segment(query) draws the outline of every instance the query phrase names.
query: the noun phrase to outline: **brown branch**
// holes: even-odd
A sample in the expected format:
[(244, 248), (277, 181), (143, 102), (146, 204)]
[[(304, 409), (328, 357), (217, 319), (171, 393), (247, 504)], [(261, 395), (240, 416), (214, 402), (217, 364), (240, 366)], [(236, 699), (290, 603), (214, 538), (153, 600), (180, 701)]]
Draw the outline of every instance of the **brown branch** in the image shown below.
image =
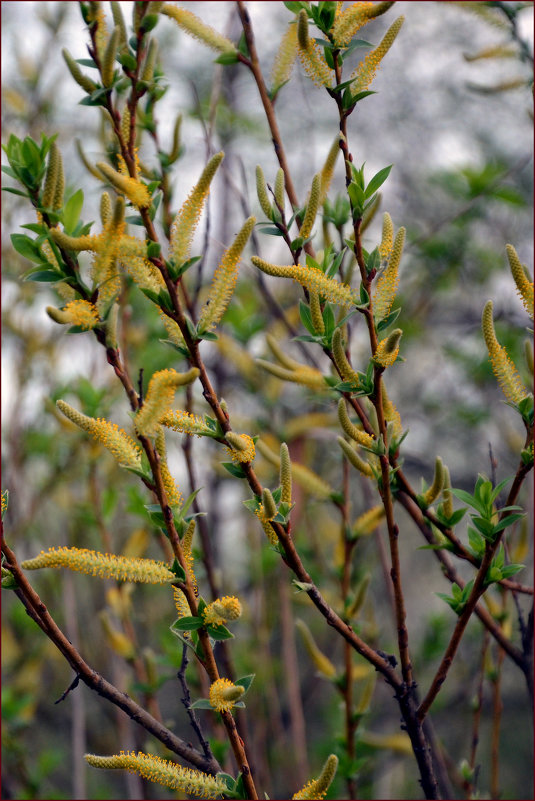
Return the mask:
[(2, 550), (6, 559), (4, 566), (12, 572), (18, 586), (15, 592), (25, 607), (28, 614), (55, 645), (75, 672), (86, 685), (119, 708), (172, 751), (205, 773), (216, 774), (221, 769), (216, 759), (207, 759), (204, 755), (176, 736), (126, 694), (120, 691), (86, 663), (78, 651), (60, 630), (41, 599), (28, 581), (18, 562), (14, 553), (5, 541), (2, 533)]
[[(503, 536), (503, 530), (492, 543), (487, 541), (486, 548), (469, 597), (459, 617), (449, 643), (426, 696), (418, 709), (418, 720), (423, 720), (445, 681), (467, 625), (475, 609), (477, 602), (486, 589), (486, 576)], [(532, 467), (521, 463), (518, 468), (506, 502), (506, 506), (514, 505), (524, 479)], [(523, 672), (527, 672), (526, 660), (523, 659)], [(506, 512), (499, 516), (502, 520)]]

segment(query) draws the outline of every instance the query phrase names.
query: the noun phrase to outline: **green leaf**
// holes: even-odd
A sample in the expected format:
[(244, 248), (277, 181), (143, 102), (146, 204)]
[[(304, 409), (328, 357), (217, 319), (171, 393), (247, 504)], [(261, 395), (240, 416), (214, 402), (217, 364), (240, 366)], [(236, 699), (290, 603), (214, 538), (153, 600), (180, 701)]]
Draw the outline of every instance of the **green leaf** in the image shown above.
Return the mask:
[(183, 568), (178, 561), (176, 556), (171, 567), (171, 571), (174, 573), (178, 580), (182, 582), (186, 580), (186, 574)]
[(62, 274), (54, 270), (38, 270), (27, 273), (23, 280), (25, 281), (32, 282), (55, 283), (62, 281), (64, 277)]
[(241, 677), (234, 682), (236, 685), (244, 687), (245, 693), (248, 691), (255, 678), (255, 674), (248, 674), (248, 675)]
[(222, 466), (233, 476), (239, 478), (244, 478), (247, 476), (240, 465), (233, 462), (221, 462)]
[(194, 631), (199, 629), (203, 627), (203, 621), (200, 617), (192, 616), (187, 616), (176, 620), (174, 624), (175, 629), (182, 631)]
[(191, 704), (190, 709), (213, 709), (209, 699), (202, 698), (197, 700)]
[(223, 53), (214, 60), (216, 64), (217, 63), (225, 65), (230, 65), (238, 63), (239, 59), (238, 52), (234, 51), (235, 52), (227, 52)]
[(221, 625), (217, 626), (209, 625), (206, 629), (210, 637), (216, 641), (220, 641), (232, 638), (234, 638), (234, 636), (225, 626)]
[(15, 234), (11, 234), (11, 241), (14, 248), (18, 253), (28, 260), (38, 263), (43, 263), (43, 256), (40, 251), (34, 240), (24, 234)]
[(79, 189), (69, 198), (64, 207), (63, 214), (63, 223), (65, 231), (68, 235), (72, 235), (74, 233), (80, 214), (83, 205), (84, 197), (82, 189)]
[(365, 191), (365, 196), (367, 200), (372, 195), (373, 195), (387, 179), (389, 175), (393, 165), (391, 165), (382, 169), (374, 175), (368, 184)]
[(316, 330), (312, 318), (311, 312), (309, 307), (304, 301), (300, 300), (299, 305), (299, 310), (301, 322), (311, 335), (316, 335)]

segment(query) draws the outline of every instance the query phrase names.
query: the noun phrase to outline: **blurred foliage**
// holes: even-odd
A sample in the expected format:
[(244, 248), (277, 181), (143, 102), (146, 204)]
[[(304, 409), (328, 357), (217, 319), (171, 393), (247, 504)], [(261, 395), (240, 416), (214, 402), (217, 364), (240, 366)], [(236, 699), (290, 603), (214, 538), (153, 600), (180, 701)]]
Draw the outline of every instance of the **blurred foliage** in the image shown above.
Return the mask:
[[(493, 139), (491, 97), (479, 94), (476, 108), (488, 118), (486, 142), (478, 141), (470, 164), (438, 169), (420, 161), (410, 141), (400, 141), (406, 155), (400, 170), (399, 219), (409, 230), (398, 295), (408, 371), (397, 365), (387, 386), (409, 431), (404, 468), (415, 485), (423, 476), (430, 484), (436, 452), (450, 465), (454, 487), (472, 487), (478, 472), (489, 472), (489, 442), (501, 478), (514, 472), (522, 430), (496, 386), (480, 331), (481, 310), (487, 297), (497, 298), (496, 331), (527, 382), (521, 333), (525, 320), (506, 266), (504, 243), (511, 240), (525, 254), (531, 237), (530, 121), (515, 117), (524, 153), (506, 153)], [(5, 195), (3, 207), (3, 343), (5, 359), (3, 450), (4, 484), (11, 491), (6, 526), (20, 560), (61, 544), (161, 559), (166, 547), (144, 510), (148, 494), (133, 475), (118, 474), (114, 460), (56, 412), (55, 399), (65, 398), (86, 414), (123, 423), (128, 411), (118, 383), (90, 335), (76, 336), (76, 360), (71, 343), (44, 314), (46, 304), (59, 301), (53, 290), (19, 280), (28, 263), (12, 249), (7, 236), (27, 220), (21, 199)], [(295, 782), (294, 715), (288, 672), (297, 671), (312, 775), (332, 749), (344, 755), (343, 714), (335, 684), (317, 674), (294, 630), (294, 618), (304, 618), (320, 648), (341, 670), (343, 645), (315, 612), (307, 596), (293, 588), (276, 552), (265, 544), (256, 519), (242, 506), (245, 490), (220, 467), (217, 454), (204, 439), (183, 444), (177, 437), (169, 448), (169, 462), (186, 496), (190, 490), (182, 456), (188, 446), (194, 454), (200, 508), (206, 516), (218, 587), (243, 599), (245, 611), (231, 652), (237, 675), (257, 673), (242, 722), (259, 784), (274, 798)], [(54, 707), (74, 676), (13, 595), (5, 593), (3, 608), (3, 798), (172, 798), (174, 794), (132, 777), (85, 770), (83, 752), (109, 753), (130, 747), (165, 756), (165, 748), (82, 685)], [(343, 473), (333, 442), (338, 420), (326, 396), (280, 382), (257, 367), (253, 357), (266, 356), (265, 333), (275, 334), (299, 362), (313, 351), (290, 340), (301, 332), (295, 291), (266, 283), (246, 265), (216, 343), (202, 343), (217, 394), (228, 402), (239, 429), (258, 435), (275, 450), (286, 440), (296, 461), (306, 464), (336, 487)], [(169, 590), (93, 581), (83, 575), (67, 578), (51, 570), (38, 575), (35, 586), (89, 664), (143, 704), (159, 703), (165, 722), (186, 740), (191, 739), (176, 680), (182, 653), (169, 627), (176, 614)], [(174, 209), (195, 181), (210, 125), (212, 147), (226, 149), (225, 177), (216, 187), (196, 253), (202, 251), (205, 282), (243, 216), (241, 206), (256, 208), (253, 171), (269, 141), (238, 68), (210, 64), (203, 49), (181, 51), (163, 31), (161, 59), (169, 76), (175, 69), (196, 92), (179, 87), (179, 105), (185, 119), (184, 152), (171, 201)], [(79, 97), (58, 54), (79, 26), (73, 3), (9, 4), (2, 35), (6, 44), (21, 22), (17, 15), (30, 13), (40, 44), (30, 53), (16, 34), (10, 44), (13, 63), (4, 73), (3, 136), (60, 132), (58, 141), (73, 169), (66, 182), (71, 188), (88, 179), (71, 146), (83, 127), (83, 149), (92, 156), (110, 148), (97, 113), (83, 107), (71, 111)], [(406, 797), (417, 791), (412, 761), (392, 724), (391, 692), (379, 681), (358, 730), (356, 759), (343, 758), (328, 797), (344, 797), (346, 777), (358, 773), (359, 798)], [(421, 684), (428, 685), (451, 633), (453, 615), (433, 594), (450, 587), (401, 513), (402, 568), (420, 579), (407, 585), (408, 620)], [(482, 628), (472, 622), (447, 683), (432, 711), (434, 725), (453, 766), (469, 755), (473, 697), (480, 668)], [(304, 562), (334, 608), (340, 607), (340, 522), (335, 506), (297, 490), (292, 531)], [(121, 298), (123, 325), (121, 347), (132, 376), (182, 366), (175, 351), (159, 343), (167, 335), (154, 305), (127, 283)], [(529, 711), (517, 669), (506, 660), (503, 666), (502, 798), (525, 797), (531, 778), (531, 745), (523, 735)], [(356, 583), (370, 570), (374, 577), (354, 628), (373, 644), (395, 652), (396, 636), (382, 574), (380, 544), (376, 537), (362, 539), (353, 554)], [(490, 783), (491, 680), (485, 678), (478, 786), (484, 795)], [(516, 22), (529, 3), (456, 3), (460, 6), (483, 6), (510, 21), (502, 34), (517, 43), (521, 68), (526, 58)], [(103, 646), (102, 611), (118, 630), (135, 638), (140, 665)], [(219, 761), (232, 773), (230, 756), (213, 715), (201, 710), (198, 714)], [(300, 167), (299, 184), (311, 173), (305, 135), (288, 137), (288, 151)], [(364, 102), (378, 105), (384, 144), (402, 112), (403, 96), (397, 108), (381, 106), (381, 94)], [(352, 485), (354, 514), (370, 507), (370, 490), (363, 480)], [(496, 590), (493, 603), (503, 603), (503, 626), (518, 627), (513, 601)], [(192, 697), (207, 697), (205, 682), (192, 665), (187, 673)], [(276, 487), (277, 470), (260, 457), (255, 465), (261, 481)], [(442, 113), (463, 126), (463, 105), (456, 110), (450, 98)], [(206, 586), (199, 536), (195, 541), (198, 584)], [(197, 13), (209, 19), (214, 4), (232, 16), (232, 3), (202, 4)], [(277, 244), (262, 238), (260, 249), (277, 262)], [(522, 541), (521, 525), (514, 525), (507, 543), (512, 550)], [(342, 241), (350, 232), (325, 221), (331, 236)], [(466, 18), (450, 9), (449, 26), (469, 26)], [(94, 220), (98, 215), (96, 195), (90, 187), (85, 191)], [(165, 142), (169, 141), (170, 106), (162, 105)], [(284, 102), (302, 103), (299, 79)], [(489, 19), (470, 21), (485, 40)], [(201, 394), (192, 394), (192, 411), (206, 411)], [(357, 698), (366, 692), (366, 674), (354, 681)], [(363, 355), (364, 337), (356, 330), (354, 352)], [(274, 304), (282, 309), (292, 330), (273, 314)], [(366, 236), (375, 242), (380, 234), (375, 220)], [(430, 3), (424, 13), (439, 16), (439, 3)], [(279, 8), (265, 24), (281, 26)], [(429, 60), (437, 42), (422, 42)], [(141, 159), (156, 161), (148, 145)], [(518, 558), (530, 565), (530, 552)]]

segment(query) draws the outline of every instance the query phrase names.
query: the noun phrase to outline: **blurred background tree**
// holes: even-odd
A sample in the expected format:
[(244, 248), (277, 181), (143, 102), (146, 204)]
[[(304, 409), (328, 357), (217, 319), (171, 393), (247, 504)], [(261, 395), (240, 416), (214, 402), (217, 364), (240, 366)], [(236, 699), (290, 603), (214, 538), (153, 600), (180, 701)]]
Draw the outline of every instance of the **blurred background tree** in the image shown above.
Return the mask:
[[(409, 432), (404, 448), (406, 472), (415, 485), (431, 480), (436, 453), (444, 457), (456, 487), (472, 488), (477, 473), (495, 470), (499, 480), (514, 473), (522, 430), (495, 383), (480, 330), (481, 309), (493, 297), (498, 334), (518, 365), (524, 364), (520, 330), (526, 323), (506, 266), (505, 242), (513, 242), (524, 263), (532, 264), (532, 122), (529, 85), (532, 79), (532, 3), (396, 3), (407, 22), (373, 87), (378, 94), (366, 99), (350, 121), (354, 149), (371, 175), (386, 164), (395, 164), (381, 204), (408, 233), (399, 293), (407, 370), (397, 369), (388, 386)], [(63, 335), (44, 314), (55, 295), (19, 279), (26, 266), (9, 241), (28, 213), (17, 196), (4, 194), (2, 236), (3, 290), (3, 459), (10, 537), (22, 559), (43, 547), (65, 544), (161, 558), (161, 551), (143, 506), (147, 500), (133, 477), (118, 476), (112, 459), (56, 415), (54, 401), (62, 396), (88, 414), (119, 421), (127, 406), (91, 338), (79, 337), (76, 363)], [(243, 489), (211, 464), (210, 448), (191, 440), (168, 455), (180, 485), (189, 492), (185, 462), (193, 450), (205, 552), (209, 547), (213, 571), (199, 581), (238, 594), (248, 602), (244, 628), (232, 651), (240, 674), (256, 671), (259, 693), (247, 696), (253, 762), (262, 787), (274, 798), (317, 767), (342, 725), (336, 689), (315, 672), (293, 622), (302, 617), (333, 662), (341, 658), (341, 645), (317, 618), (304, 594), (294, 594), (277, 556), (262, 543), (257, 523), (241, 505)], [(15, 597), (3, 603), (3, 798), (166, 798), (172, 795), (132, 776), (87, 771), (81, 755), (87, 750), (110, 754), (120, 747), (159, 751), (131, 722), (81, 687), (57, 707), (52, 706), (72, 680), (68, 667), (35, 628)], [(160, 59), (170, 86), (157, 111), (162, 141), (169, 150), (177, 113), (182, 113), (182, 154), (172, 189), (173, 210), (183, 202), (209, 152), (226, 150), (225, 164), (216, 180), (198, 242), (205, 280), (246, 214), (258, 212), (253, 173), (258, 162), (271, 183), (278, 167), (254, 84), (240, 65), (223, 67), (173, 26), (159, 23)], [(84, 57), (84, 31), (77, 4), (58, 2), (3, 3), (3, 137), (57, 133), (67, 170), (67, 189), (84, 184), (86, 218), (98, 219), (99, 192), (79, 157), (75, 140), (93, 164), (109, 146), (94, 110), (75, 105), (81, 97), (60, 56), (65, 45), (76, 58)], [(280, 439), (288, 442), (296, 459), (314, 465), (324, 476), (340, 476), (339, 456), (331, 445), (337, 417), (329, 404), (270, 378), (252, 360), (267, 353), (264, 333), (286, 331), (272, 310), (281, 307), (296, 332), (299, 324), (294, 292), (267, 284), (246, 264), (221, 336), (207, 357), (217, 390), (243, 418), (243, 429), (258, 433), (277, 450)], [(107, 583), (105, 591), (82, 577), (46, 573), (38, 576), (39, 591), (53, 602), (59, 622), (96, 668), (125, 690), (159, 706), (183, 737), (190, 736), (175, 687), (181, 652), (168, 628), (174, 612), (162, 593), (162, 605), (144, 603), (145, 589)], [(448, 684), (432, 712), (436, 729), (454, 766), (469, 756), (474, 697), (482, 702), (478, 787), (484, 795), (492, 785), (492, 698), (501, 656), (488, 642), (482, 662), (483, 634), (479, 622), (472, 623)], [(281, 91), (276, 108), (299, 196), (304, 200), (311, 174), (322, 164), (338, 125), (326, 94), (312, 88), (296, 66), (292, 81)], [(451, 629), (453, 614), (433, 593), (449, 588), (409, 523), (401, 532), (404, 566), (419, 575), (419, 583), (407, 587), (408, 620), (423, 680), (432, 675)], [(361, 798), (408, 797), (414, 790), (414, 770), (403, 741), (394, 741), (389, 694), (379, 682), (359, 743), (359, 792)], [(503, 703), (499, 786), (502, 798), (530, 797), (532, 744), (524, 736), (529, 709), (519, 671), (505, 659), (500, 676)], [(141, 296), (128, 295), (122, 345), (134, 376), (142, 367), (147, 375), (174, 364), (174, 354), (157, 342), (165, 337), (159, 316)], [(326, 566), (337, 546), (339, 523), (334, 509), (302, 494), (295, 535), (306, 561), (328, 572), (333, 600), (337, 594), (337, 568)], [(359, 545), (360, 576), (373, 575), (362, 619), (363, 631), (396, 649), (385, 583), (375, 577), (382, 558), (377, 538)], [(267, 75), (289, 14), (282, 3), (248, 3), (255, 30), (262, 31), (260, 57)], [(232, 2), (183, 3), (234, 41), (241, 31)], [(255, 253), (281, 264), (279, 239), (259, 237)], [(123, 651), (112, 633), (124, 630), (139, 643), (137, 664)], [(518, 561), (531, 562), (520, 523), (513, 533)], [(518, 627), (518, 614), (510, 602), (503, 615), (506, 626)], [(342, 164), (338, 164), (330, 196), (343, 191)], [(380, 237), (379, 215), (367, 232), (371, 244)], [(370, 681), (364, 663), (358, 686), (365, 696)], [(366, 37), (380, 36), (381, 20), (366, 27)], [(274, 467), (259, 461), (259, 474), (268, 481)], [(331, 798), (345, 791), (341, 777), (331, 789)], [(358, 490), (363, 510), (369, 500), (363, 484)], [(148, 141), (141, 160), (155, 161)], [(133, 3), (120, 3), (127, 18)], [(528, 608), (523, 597), (519, 602), (524, 619)], [(193, 677), (192, 691), (205, 694)]]

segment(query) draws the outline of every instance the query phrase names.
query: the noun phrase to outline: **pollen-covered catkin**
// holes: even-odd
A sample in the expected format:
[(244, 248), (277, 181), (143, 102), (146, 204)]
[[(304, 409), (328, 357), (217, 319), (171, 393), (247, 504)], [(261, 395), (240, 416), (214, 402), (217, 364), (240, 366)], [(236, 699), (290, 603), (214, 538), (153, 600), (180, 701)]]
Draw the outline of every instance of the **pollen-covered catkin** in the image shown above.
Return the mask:
[(122, 581), (157, 584), (172, 582), (177, 578), (164, 563), (149, 559), (124, 557), (111, 554), (104, 554), (86, 549), (61, 547), (56, 549), (52, 548), (46, 552), (42, 551), (37, 557), (20, 563), (24, 569), (31, 570), (46, 567), (56, 568), (61, 567), (88, 574), (105, 579), (113, 579)]
[(482, 317), (482, 330), (487, 347), (493, 371), (502, 389), (506, 398), (510, 403), (517, 404), (529, 394), (524, 386), (515, 366), (509, 357), (504, 347), (499, 344), (495, 334), (493, 318), (493, 303), (489, 300), (485, 306)]
[(310, 781), (299, 791), (292, 796), (292, 800), (305, 799), (323, 799), (327, 792), (333, 780), (337, 770), (338, 764), (338, 757), (332, 753), (328, 758), (324, 765), (320, 776), (315, 780)]
[(186, 9), (169, 4), (164, 4), (161, 9), (161, 13), (173, 19), (185, 31), (212, 49), (224, 53), (232, 53), (236, 52), (234, 44), (224, 36), (205, 23), (192, 12)]
[(178, 266), (188, 259), (195, 231), (206, 199), (210, 190), (211, 182), (224, 157), (223, 152), (219, 152), (210, 158), (203, 171), (197, 183), (175, 217), (171, 227), (169, 253)]
[(305, 239), (309, 238), (312, 232), (313, 225), (317, 214), (320, 199), (321, 181), (321, 174), (316, 174), (313, 178), (305, 214), (299, 233), (300, 238)]
[(192, 368), (185, 373), (179, 373), (172, 369), (161, 370), (154, 373), (149, 383), (146, 397), (142, 406), (137, 413), (134, 420), (136, 429), (139, 434), (146, 436), (153, 436), (157, 434), (161, 419), (170, 409), (176, 389), (180, 386), (188, 384), (195, 380), (199, 374), (198, 368)]
[(260, 165), (256, 165), (256, 188), (258, 200), (262, 210), (268, 219), (271, 219), (272, 213), (272, 209), (267, 192), (264, 174)]
[(385, 269), (378, 279), (375, 291), (372, 296), (373, 311), (376, 320), (380, 321), (388, 316), (395, 298), (399, 281), (399, 269), (405, 238), (406, 229), (402, 226), (397, 233), (393, 243), (389, 247), (392, 237), (390, 230), (391, 221), (385, 220), (383, 231), (383, 239), (380, 248), (380, 255), (384, 258), (383, 253), (389, 254), (388, 263)]
[(227, 785), (218, 778), (193, 769), (183, 767), (174, 763), (149, 754), (129, 752), (125, 753), (121, 751), (119, 755), (105, 756), (86, 754), (85, 758), (88, 764), (96, 768), (109, 769), (124, 769), (137, 774), (148, 780), (163, 785), (179, 792), (201, 798), (216, 798), (223, 795), (227, 790)]
[(378, 47), (368, 53), (364, 60), (354, 72), (351, 77), (353, 81), (350, 88), (353, 94), (359, 93), (368, 89), (374, 78), (381, 61), (392, 45), (404, 21), (404, 16), (400, 16), (390, 27), (380, 43)]
[(245, 222), (229, 249), (225, 253), (215, 273), (209, 292), (207, 301), (203, 307), (198, 323), (198, 331), (201, 333), (212, 330), (221, 320), (229, 305), (237, 280), (240, 256), (247, 243), (256, 222), (255, 217), (250, 217)]
[(506, 249), (511, 271), (519, 294), (523, 304), (532, 320), (534, 316), (534, 284), (528, 279), (515, 249), (512, 245), (507, 244)]

